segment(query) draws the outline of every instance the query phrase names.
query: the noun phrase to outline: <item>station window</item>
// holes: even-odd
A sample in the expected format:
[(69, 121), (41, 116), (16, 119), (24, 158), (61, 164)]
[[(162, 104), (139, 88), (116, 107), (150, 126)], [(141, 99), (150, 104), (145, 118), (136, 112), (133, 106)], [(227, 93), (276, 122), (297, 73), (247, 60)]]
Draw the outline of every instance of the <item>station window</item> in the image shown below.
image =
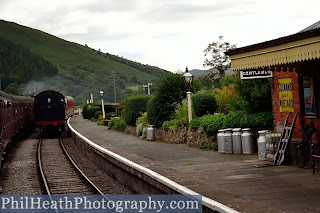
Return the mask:
[(303, 77), (303, 89), (304, 113), (307, 116), (316, 116), (316, 107), (315, 94), (314, 81), (312, 77)]

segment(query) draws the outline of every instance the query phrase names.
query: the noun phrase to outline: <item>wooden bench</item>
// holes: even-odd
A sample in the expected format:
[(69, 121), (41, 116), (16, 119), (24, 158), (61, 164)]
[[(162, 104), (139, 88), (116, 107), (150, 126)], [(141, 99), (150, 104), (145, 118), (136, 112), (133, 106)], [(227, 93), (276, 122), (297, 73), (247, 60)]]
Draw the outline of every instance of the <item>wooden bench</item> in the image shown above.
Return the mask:
[(312, 155), (312, 163), (311, 167), (312, 165), (312, 171), (314, 175), (315, 173), (315, 165), (316, 161), (320, 161), (320, 155)]

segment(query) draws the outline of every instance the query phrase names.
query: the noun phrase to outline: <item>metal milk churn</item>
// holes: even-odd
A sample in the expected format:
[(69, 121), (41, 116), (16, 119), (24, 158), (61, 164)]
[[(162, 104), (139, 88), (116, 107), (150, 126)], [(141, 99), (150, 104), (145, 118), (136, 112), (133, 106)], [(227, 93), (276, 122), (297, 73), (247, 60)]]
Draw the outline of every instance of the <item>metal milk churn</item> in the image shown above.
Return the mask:
[(219, 153), (223, 153), (225, 152), (224, 145), (224, 129), (219, 129), (221, 130), (218, 130), (217, 138), (218, 144), (218, 151)]
[(150, 141), (154, 141), (155, 139), (155, 130), (154, 125), (149, 125), (147, 129), (147, 140)]
[(257, 143), (258, 145), (258, 159), (261, 160), (267, 160), (267, 151), (266, 140), (266, 136), (267, 130), (262, 130), (258, 132), (259, 136)]
[(243, 132), (241, 137), (242, 145), (243, 154), (253, 154), (254, 152), (254, 146), (252, 134), (250, 131), (252, 130), (250, 128), (246, 128), (242, 130), (244, 131)]
[(235, 128), (234, 127), (232, 136), (233, 148), (233, 153), (238, 154), (242, 154), (242, 150), (241, 133), (241, 128)]
[(226, 129), (225, 128), (224, 137), (224, 149), (225, 153), (233, 153), (233, 149), (232, 134), (232, 129), (230, 128)]

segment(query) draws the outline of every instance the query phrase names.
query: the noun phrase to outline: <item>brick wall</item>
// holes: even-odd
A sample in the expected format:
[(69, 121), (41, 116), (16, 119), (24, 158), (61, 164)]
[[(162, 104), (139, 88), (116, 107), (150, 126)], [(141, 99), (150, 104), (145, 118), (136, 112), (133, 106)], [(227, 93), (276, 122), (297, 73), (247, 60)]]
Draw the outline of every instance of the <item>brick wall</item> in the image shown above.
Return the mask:
[[(273, 105), (274, 121), (274, 129), (277, 131), (282, 131), (285, 120), (288, 113), (289, 112), (280, 112), (279, 94), (278, 89), (278, 79), (280, 78), (284, 78), (289, 77), (292, 79), (293, 89), (294, 112), (292, 112), (289, 118), (289, 123), (290, 125), (296, 113), (301, 111), (300, 101), (299, 84), (298, 73), (296, 72), (280, 72), (274, 71), (273, 74), (272, 96)], [(302, 135), (302, 131), (301, 114), (298, 114), (294, 130), (292, 137), (294, 139), (301, 139)]]

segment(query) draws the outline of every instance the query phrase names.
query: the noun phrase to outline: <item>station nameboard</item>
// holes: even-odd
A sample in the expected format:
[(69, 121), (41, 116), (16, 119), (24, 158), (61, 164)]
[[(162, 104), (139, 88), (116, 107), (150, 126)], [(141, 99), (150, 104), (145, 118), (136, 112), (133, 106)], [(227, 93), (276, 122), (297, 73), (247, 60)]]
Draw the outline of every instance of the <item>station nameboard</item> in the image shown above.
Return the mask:
[(240, 75), (241, 79), (246, 79), (263, 78), (269, 78), (273, 77), (272, 71), (270, 70), (266, 71), (262, 71), (255, 70), (251, 71), (240, 71)]

